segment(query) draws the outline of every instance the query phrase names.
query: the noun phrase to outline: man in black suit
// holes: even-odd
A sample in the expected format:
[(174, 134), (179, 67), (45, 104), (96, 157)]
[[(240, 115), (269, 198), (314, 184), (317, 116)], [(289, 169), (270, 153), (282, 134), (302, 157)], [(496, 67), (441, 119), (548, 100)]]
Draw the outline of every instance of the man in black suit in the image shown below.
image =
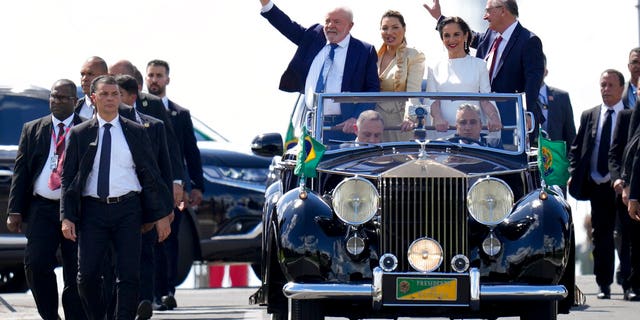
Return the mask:
[(628, 69), (630, 73), (630, 79), (625, 85), (622, 97), (623, 103), (631, 108), (635, 107), (637, 99), (638, 93), (638, 87), (637, 85), (640, 78), (640, 47), (632, 48), (629, 54), (628, 65)]
[[(153, 154), (158, 163), (162, 175), (163, 181), (166, 185), (168, 190), (172, 190), (173, 181), (173, 177), (170, 159), (166, 143), (166, 136), (163, 122), (148, 115), (137, 112), (131, 105), (135, 104), (139, 88), (137, 80), (128, 75), (117, 75), (116, 79), (122, 98), (122, 103), (119, 107), (119, 114), (128, 119), (142, 124), (152, 143)], [(156, 243), (160, 244), (166, 241), (159, 241), (157, 233), (154, 229), (142, 235), (140, 275), (140, 287), (139, 302), (136, 317), (137, 320), (142, 320), (149, 319), (153, 315), (154, 287), (154, 275), (157, 273), (154, 261), (154, 247)], [(110, 307), (116, 307), (111, 302)], [(116, 295), (112, 293), (112, 298)], [(172, 225), (172, 230), (175, 230)]]
[[(640, 198), (640, 152), (637, 151), (640, 149), (640, 125), (632, 120), (629, 135), (629, 142), (625, 150), (625, 155), (623, 159), (623, 178), (630, 183), (623, 189), (623, 200), (627, 201), (628, 214), (631, 220), (628, 227), (628, 232), (631, 250), (630, 255), (630, 273), (627, 279), (630, 289), (625, 292), (624, 296), (626, 300), (636, 301), (640, 301), (640, 206), (639, 202)], [(637, 100), (635, 108), (631, 119), (640, 117), (640, 109), (638, 105), (640, 101)]]
[(108, 68), (105, 60), (97, 56), (92, 56), (83, 63), (80, 71), (81, 79), (80, 77), (82, 90), (85, 96), (77, 100), (75, 111), (77, 114), (86, 119), (92, 118), (95, 113), (95, 107), (90, 98), (90, 86), (93, 80), (97, 77), (108, 73)]
[[(614, 237), (616, 249), (619, 259), (618, 269), (616, 271), (616, 282), (622, 286), (625, 300), (634, 300), (640, 297), (636, 298), (635, 294), (631, 289), (630, 275), (632, 267), (630, 261), (632, 247), (630, 245), (630, 240), (633, 236), (630, 234), (633, 229), (634, 222), (630, 217), (627, 210), (626, 201), (623, 197), (624, 190), (629, 184), (629, 175), (633, 158), (637, 150), (638, 141), (629, 144), (636, 129), (629, 126), (633, 110), (629, 109), (624, 109), (618, 116), (609, 154), (609, 170), (616, 194), (616, 208), (617, 216)], [(635, 246), (638, 254), (640, 254), (640, 242)], [(632, 232), (640, 232), (639, 229)]]
[[(161, 98), (163, 105), (168, 112), (170, 118), (187, 168), (187, 173), (184, 179), (186, 188), (189, 193), (185, 192), (185, 205), (198, 206), (202, 200), (204, 188), (203, 172), (200, 154), (194, 133), (193, 126), (189, 110), (182, 107), (167, 97), (166, 88), (170, 81), (169, 74), (170, 70), (168, 62), (161, 60), (152, 60), (147, 65), (146, 74), (147, 88), (149, 92)], [(174, 207), (175, 218), (172, 224), (172, 233), (165, 242), (157, 244), (155, 253), (157, 258), (156, 287), (156, 302), (160, 301), (170, 311), (178, 305), (175, 299), (175, 288), (177, 284), (178, 244), (178, 231), (182, 216), (182, 210), (186, 210), (186, 206), (181, 209)]]
[(569, 157), (571, 178), (568, 183), (568, 188), (571, 195), (578, 200), (590, 200), (591, 206), (591, 222), (593, 230), (593, 244), (594, 272), (600, 291), (597, 296), (600, 299), (610, 299), (610, 286), (613, 281), (614, 265), (614, 243), (613, 234), (615, 219), (616, 194), (612, 185), (608, 165), (608, 158), (612, 135), (617, 125), (616, 120), (617, 116), (625, 107), (621, 101), (624, 82), (624, 76), (618, 70), (608, 69), (601, 74), (600, 81), (600, 89), (603, 103), (582, 113), (579, 129), (570, 150)]
[[(541, 108), (537, 102), (539, 90), (544, 78), (544, 66), (542, 44), (541, 40), (533, 33), (522, 26), (518, 20), (518, 6), (516, 0), (487, 0), (483, 19), (489, 22), (489, 28), (483, 33), (474, 32), (470, 47), (477, 48), (476, 57), (486, 60), (490, 78), (492, 91), (500, 93), (526, 93), (526, 100), (527, 110), (532, 112), (537, 124), (542, 124), (545, 120)], [(512, 107), (498, 105), (503, 123), (515, 123), (515, 114)], [(423, 4), (431, 16), (439, 21), (444, 18), (441, 14), (439, 0), (434, 0), (433, 5)], [(529, 136), (532, 142), (537, 138), (537, 126), (533, 133)], [(503, 142), (507, 144), (511, 137), (503, 132)]]
[(160, 240), (166, 238), (170, 232), (169, 215), (173, 206), (170, 193), (163, 181), (155, 158), (148, 156), (153, 153), (150, 140), (142, 125), (119, 116), (118, 111), (121, 99), (117, 83), (112, 76), (99, 76), (91, 84), (91, 97), (97, 108), (96, 117), (71, 129), (63, 168), (60, 210), (63, 234), (68, 240), (78, 241), (78, 287), (85, 311), (90, 319), (104, 319), (106, 308), (100, 279), (101, 269), (107, 250), (112, 247), (117, 263), (117, 304), (116, 319), (131, 319), (135, 318), (139, 283), (139, 277), (141, 230), (147, 231), (155, 226)]
[[(547, 132), (549, 140), (556, 141), (565, 141), (568, 155), (572, 143), (576, 135), (576, 130), (574, 120), (573, 111), (568, 92), (548, 85), (544, 81), (539, 91), (538, 102), (541, 107), (542, 113), (546, 120), (541, 127)], [(546, 56), (544, 59), (544, 78), (548, 73)]]
[(60, 178), (67, 134), (70, 128), (81, 123), (83, 119), (73, 112), (76, 100), (76, 85), (70, 80), (63, 79), (55, 82), (52, 87), (49, 100), (51, 114), (24, 124), (20, 139), (9, 196), (7, 224), (8, 229), (13, 232), (22, 232), (22, 221), (29, 223), (26, 230), (27, 243), (24, 260), (27, 282), (32, 292), (40, 316), (47, 320), (58, 320), (58, 296), (56, 276), (54, 270), (57, 264), (56, 251), (60, 248), (62, 257), (64, 286), (62, 294), (62, 303), (66, 319), (87, 319), (82, 309), (76, 281), (77, 271), (77, 244), (63, 237), (59, 218), (60, 196)]
[[(183, 173), (184, 167), (182, 161), (182, 156), (177, 138), (171, 122), (168, 117), (168, 115), (164, 108), (161, 100), (156, 96), (139, 91), (136, 101), (132, 107), (139, 112), (153, 117), (163, 122), (165, 127), (166, 133), (167, 145), (172, 165), (172, 170), (174, 177), (173, 194), (176, 207), (182, 201), (183, 195)], [(109, 74), (114, 75), (125, 74), (135, 78), (136, 68), (129, 60), (120, 60), (109, 67)], [(140, 89), (142, 84), (138, 83)]]

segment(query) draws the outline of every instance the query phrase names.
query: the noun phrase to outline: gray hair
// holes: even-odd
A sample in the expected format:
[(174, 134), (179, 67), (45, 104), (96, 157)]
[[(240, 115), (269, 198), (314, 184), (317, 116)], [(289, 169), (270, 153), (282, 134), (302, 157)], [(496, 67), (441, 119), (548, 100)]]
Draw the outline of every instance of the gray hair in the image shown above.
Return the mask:
[(465, 104), (461, 104), (458, 108), (458, 111), (471, 111), (475, 112), (478, 116), (479, 117), (481, 117), (481, 112), (480, 108), (476, 105), (467, 103), (463, 103)]
[(382, 122), (383, 126), (384, 125), (384, 121), (381, 115), (377, 111), (373, 110), (365, 110), (358, 116), (356, 124), (359, 128), (361, 126), (362, 122), (367, 121), (374, 121), (378, 120)]

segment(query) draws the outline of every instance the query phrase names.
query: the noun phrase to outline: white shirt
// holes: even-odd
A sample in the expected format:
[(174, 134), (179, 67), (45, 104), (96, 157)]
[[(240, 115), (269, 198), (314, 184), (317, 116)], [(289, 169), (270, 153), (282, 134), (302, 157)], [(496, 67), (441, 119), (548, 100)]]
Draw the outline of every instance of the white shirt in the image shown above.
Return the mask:
[[(110, 122), (112, 126), (110, 130), (112, 146), (111, 146), (109, 186), (109, 197), (116, 197), (124, 195), (132, 191), (140, 192), (142, 188), (136, 174), (135, 167), (129, 146), (123, 133), (119, 117), (119, 115)], [(96, 154), (91, 171), (88, 176), (83, 192), (83, 196), (88, 196), (98, 198), (97, 189), (99, 167), (104, 130), (104, 126), (107, 122), (96, 113), (98, 121), (100, 127)]]
[[(610, 175), (608, 172), (605, 177), (599, 173), (597, 169), (598, 155), (600, 144), (602, 129), (604, 122), (606, 118), (606, 113), (610, 108), (604, 104), (602, 104), (600, 110), (600, 114), (598, 124), (598, 129), (596, 135), (595, 144), (591, 155), (590, 168), (590, 176), (595, 182), (599, 184), (607, 182), (610, 180)], [(615, 129), (617, 117), (620, 111), (624, 110), (624, 106), (621, 99), (620, 101), (611, 107), (614, 111), (612, 115), (611, 130), (611, 141), (613, 138), (613, 133)]]
[[(44, 165), (40, 174), (37, 178), (34, 185), (34, 194), (52, 200), (60, 200), (61, 190), (62, 189), (52, 190), (48, 187), (48, 181), (53, 169), (56, 165), (55, 161), (58, 157), (54, 157), (56, 144), (58, 137), (58, 127), (59, 123), (64, 123), (66, 133), (72, 124), (73, 115), (61, 121), (51, 115), (52, 119), (52, 127), (53, 131), (51, 135), (51, 142), (47, 160)], [(68, 135), (65, 133), (65, 144), (68, 140)]]
[[(428, 68), (427, 92), (455, 92), (486, 93), (491, 92), (491, 88), (489, 80), (489, 76), (485, 61), (479, 58), (467, 55), (461, 58), (441, 60), (433, 66)], [(458, 100), (454, 101), (440, 100), (440, 108), (444, 119), (451, 125), (455, 125), (458, 106), (464, 103), (470, 103), (479, 106), (479, 101), (464, 101)]]
[[(338, 93), (342, 91), (342, 82), (347, 53), (351, 35), (347, 35), (338, 45), (334, 50), (334, 57), (333, 62), (326, 72), (324, 76), (326, 80), (324, 92), (331, 93)], [(305, 84), (305, 99), (308, 106), (313, 106), (313, 100), (319, 76), (323, 68), (326, 58), (327, 60), (331, 47), (328, 42), (315, 57), (310, 67)], [(340, 104), (331, 102), (325, 101), (323, 115), (337, 115), (341, 113)]]
[(167, 111), (169, 110), (169, 100), (167, 96), (166, 95), (161, 98), (161, 99), (164, 106)]
[[(499, 68), (499, 62), (501, 61), (501, 57), (504, 50), (518, 23), (518, 20), (517, 20), (509, 26), (502, 34), (498, 34), (503, 38), (499, 45), (497, 49), (496, 56), (492, 58), (496, 61), (494, 65), (495, 70), (493, 76), (495, 77)], [(487, 61), (487, 68), (491, 68), (491, 61)], [(491, 49), (491, 46), (488, 48)]]
[(92, 105), (91, 100), (89, 96), (85, 95), (84, 100), (84, 102), (78, 114), (82, 117), (86, 119), (92, 119), (95, 113), (95, 106)]

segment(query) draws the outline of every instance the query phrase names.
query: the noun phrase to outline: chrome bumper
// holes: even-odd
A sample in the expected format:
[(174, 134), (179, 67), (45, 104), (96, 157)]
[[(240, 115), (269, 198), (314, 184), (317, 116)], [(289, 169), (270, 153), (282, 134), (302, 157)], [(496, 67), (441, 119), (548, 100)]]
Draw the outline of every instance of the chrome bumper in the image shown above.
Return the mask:
[[(473, 310), (479, 308), (479, 301), (496, 301), (507, 300), (512, 301), (535, 300), (559, 300), (565, 298), (568, 293), (566, 288), (562, 285), (481, 285), (479, 279), (480, 279), (479, 272), (476, 268), (472, 268), (469, 272), (470, 282), (470, 298), (471, 296), (470, 306)], [(374, 279), (373, 284), (360, 284), (356, 285), (344, 284), (314, 284), (289, 282), (283, 288), (283, 292), (286, 297), (290, 299), (328, 299), (332, 298), (349, 299), (372, 299), (374, 307), (380, 307), (382, 298), (382, 279), (383, 271), (379, 268), (375, 268), (373, 273)]]

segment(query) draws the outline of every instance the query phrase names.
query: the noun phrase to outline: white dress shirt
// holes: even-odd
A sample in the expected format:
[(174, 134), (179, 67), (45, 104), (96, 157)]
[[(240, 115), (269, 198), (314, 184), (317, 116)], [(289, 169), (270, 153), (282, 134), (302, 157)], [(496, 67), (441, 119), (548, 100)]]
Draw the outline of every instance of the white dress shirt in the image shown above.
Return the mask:
[[(60, 200), (61, 190), (62, 189), (52, 190), (48, 187), (48, 182), (54, 167), (58, 164), (54, 162), (58, 157), (54, 157), (56, 144), (58, 137), (58, 127), (59, 123), (63, 123), (65, 126), (65, 131), (68, 132), (69, 128), (72, 126), (73, 114), (71, 116), (62, 121), (59, 120), (52, 115), (51, 114), (52, 122), (52, 130), (55, 131), (51, 133), (51, 142), (48, 155), (47, 160), (40, 174), (37, 178), (34, 185), (34, 194), (52, 200)], [(65, 134), (65, 142), (68, 141), (68, 135)]]
[(82, 117), (86, 119), (90, 119), (94, 117), (95, 111), (95, 106), (92, 105), (91, 100), (89, 96), (85, 95), (83, 105), (82, 105), (79, 113), (78, 114)]
[[(595, 182), (599, 184), (607, 182), (610, 180), (610, 175), (608, 172), (605, 177), (599, 173), (597, 169), (598, 155), (601, 139), (602, 129), (604, 122), (606, 118), (606, 112), (610, 109), (609, 107), (602, 103), (600, 110), (600, 114), (598, 124), (598, 128), (596, 134), (595, 145), (594, 145), (590, 160), (590, 176)], [(624, 110), (624, 106), (621, 99), (620, 101), (611, 107), (614, 111), (612, 115), (611, 130), (611, 141), (613, 138), (613, 133), (615, 129), (617, 117), (620, 111)]]
[[(112, 143), (111, 148), (109, 186), (109, 197), (116, 197), (124, 195), (132, 191), (140, 192), (142, 188), (135, 171), (135, 164), (132, 157), (129, 146), (123, 133), (119, 115), (110, 122), (112, 126), (110, 130)], [(83, 195), (98, 198), (97, 189), (99, 167), (104, 131), (104, 124), (108, 123), (97, 114), (96, 114), (100, 128), (99, 133), (96, 156), (95, 156), (92, 169), (87, 178)]]

